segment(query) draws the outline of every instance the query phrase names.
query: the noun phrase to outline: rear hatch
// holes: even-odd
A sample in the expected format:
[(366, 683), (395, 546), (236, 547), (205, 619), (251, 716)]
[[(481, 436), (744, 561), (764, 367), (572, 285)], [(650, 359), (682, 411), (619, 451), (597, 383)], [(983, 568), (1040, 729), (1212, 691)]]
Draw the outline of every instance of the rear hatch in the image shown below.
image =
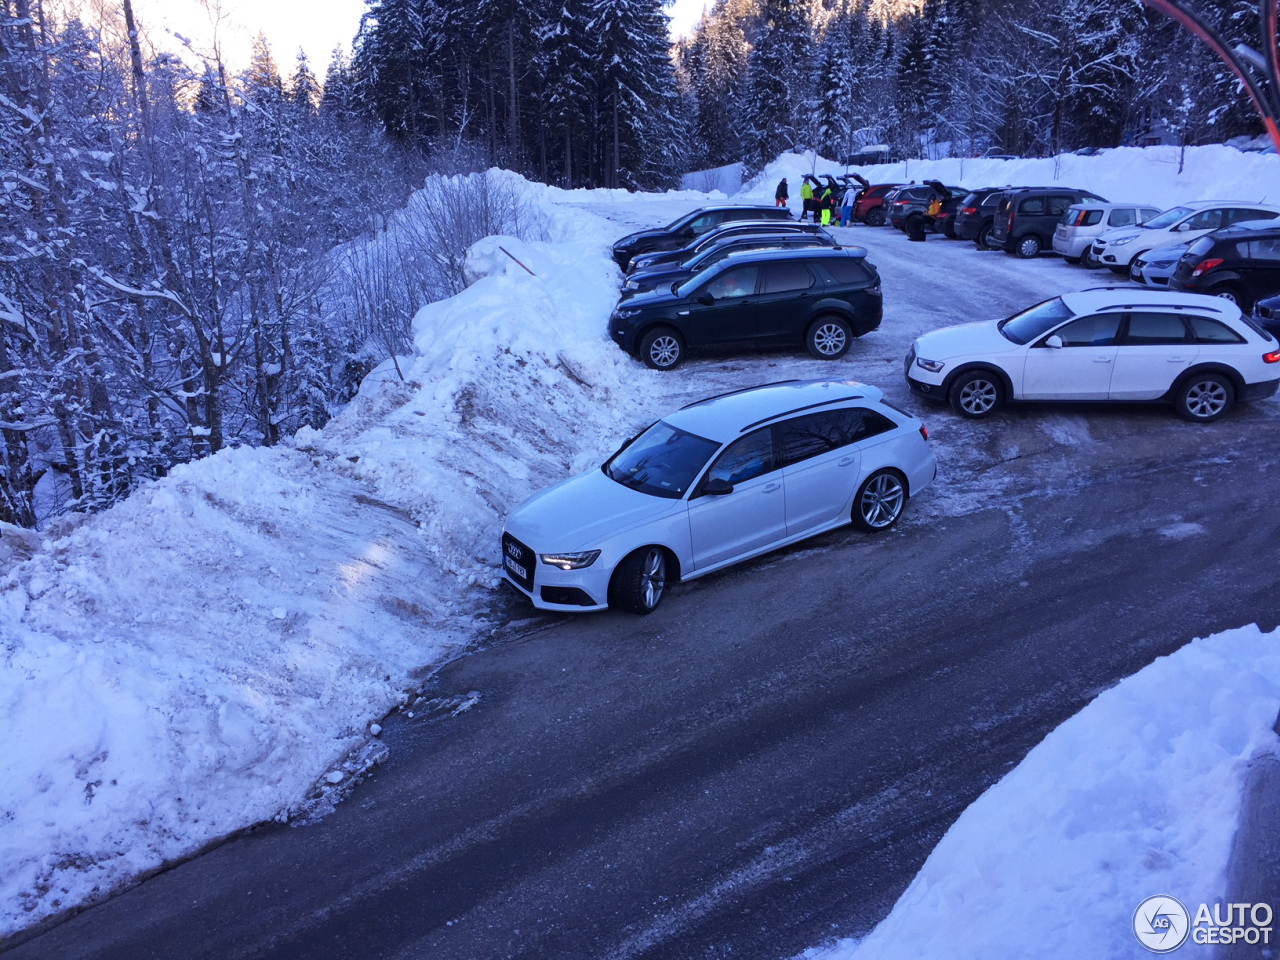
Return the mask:
[(995, 210), (991, 232), (991, 240), (1000, 243), (1004, 242), (1012, 231), (1012, 225), (1015, 193), (1002, 193)]

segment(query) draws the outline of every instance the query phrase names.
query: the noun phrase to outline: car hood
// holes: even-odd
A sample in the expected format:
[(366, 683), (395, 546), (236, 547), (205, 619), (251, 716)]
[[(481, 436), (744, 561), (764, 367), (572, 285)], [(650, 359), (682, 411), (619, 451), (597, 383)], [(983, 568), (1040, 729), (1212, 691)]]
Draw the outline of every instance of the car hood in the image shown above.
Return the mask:
[(660, 280), (658, 287), (652, 290), (633, 292), (624, 305), (624, 309), (637, 309), (670, 302), (680, 299), (671, 292), (670, 286), (674, 278), (664, 284)]
[(1176, 262), (1187, 250), (1190, 244), (1184, 242), (1169, 246), (1157, 248), (1143, 255), (1143, 259), (1149, 264)]
[(566, 480), (534, 495), (514, 510), (507, 519), (506, 530), (538, 552), (567, 552), (594, 548), (609, 537), (630, 528), (685, 509), (685, 501), (648, 495), (616, 483), (598, 469)]
[(927, 333), (915, 340), (916, 356), (931, 360), (947, 361), (962, 357), (1010, 352), (1019, 346), (1003, 336), (998, 329), (999, 320), (990, 320), (947, 327)]
[[(1104, 244), (1113, 242), (1124, 239), (1130, 239), (1143, 235), (1144, 231), (1125, 227), (1106, 231), (1097, 238), (1099, 242)], [(1154, 236), (1157, 231), (1150, 231)]]
[(640, 241), (647, 239), (667, 237), (668, 231), (661, 229), (649, 229), (651, 230), (640, 231), (623, 237), (614, 243), (614, 248), (619, 249), (624, 247), (631, 246)]

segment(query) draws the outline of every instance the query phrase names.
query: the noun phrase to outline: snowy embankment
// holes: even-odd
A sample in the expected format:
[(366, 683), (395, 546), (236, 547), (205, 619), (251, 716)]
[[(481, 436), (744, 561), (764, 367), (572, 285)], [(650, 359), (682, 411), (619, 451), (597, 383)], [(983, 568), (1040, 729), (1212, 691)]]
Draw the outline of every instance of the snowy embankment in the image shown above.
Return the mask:
[(474, 282), (460, 296), (423, 308), (414, 319), (415, 356), (399, 359), (404, 381), (386, 364), (344, 412), (321, 431), (307, 430), (277, 449), (234, 449), (182, 467), (105, 513), (68, 520), (41, 536), (6, 528), (0, 599), (0, 720), (6, 733), (0, 778), (0, 937), (88, 900), (244, 827), (319, 805), (381, 750), (368, 728), (437, 665), (483, 631), (501, 518), (512, 505), (603, 453), (642, 418), (652, 375), (621, 355), (607, 339), (603, 323), (616, 297), (618, 275), (607, 248), (617, 229), (592, 215), (547, 204), (547, 189), (511, 178), (544, 208), (546, 243), (491, 237), (471, 249), (466, 268)]
[(1146, 956), (1132, 932), (1133, 911), (1147, 896), (1175, 896), (1194, 913), (1198, 905), (1226, 899), (1225, 878), (1248, 762), (1261, 753), (1280, 753), (1280, 739), (1273, 730), (1280, 704), (1280, 630), (1265, 634), (1252, 625), (1194, 641), (1106, 691), (1052, 733), (958, 818), (886, 919), (866, 938), (805, 952), (805, 960), (956, 960), (1019, 957), (1071, 960)]
[[(1180, 203), (1201, 200), (1233, 200), (1280, 204), (1280, 155), (1242, 152), (1231, 147), (1212, 145), (1187, 148), (1180, 173), (1180, 147), (1115, 148), (1093, 156), (1066, 155), (1058, 158), (1005, 160), (966, 158), (914, 160), (893, 164), (850, 167), (873, 183), (933, 180), (970, 189), (1007, 185), (1044, 186), (1060, 185), (1089, 190), (1115, 202), (1151, 203), (1164, 209)], [(792, 208), (798, 210), (801, 178), (805, 173), (844, 173), (845, 166), (810, 153), (782, 155), (743, 188), (734, 199), (771, 203), (778, 181), (785, 176), (789, 183)]]

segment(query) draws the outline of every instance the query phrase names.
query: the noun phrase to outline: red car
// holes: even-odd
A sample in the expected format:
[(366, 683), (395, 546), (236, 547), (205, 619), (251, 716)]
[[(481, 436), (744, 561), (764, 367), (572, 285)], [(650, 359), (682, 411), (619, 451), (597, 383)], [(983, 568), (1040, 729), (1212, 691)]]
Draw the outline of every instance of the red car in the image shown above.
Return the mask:
[(901, 185), (897, 183), (887, 183), (883, 184), (875, 184), (863, 190), (853, 206), (853, 216), (855, 221), (867, 223), (872, 226), (880, 226), (886, 222), (886, 212), (883, 208), (884, 197), (890, 190)]

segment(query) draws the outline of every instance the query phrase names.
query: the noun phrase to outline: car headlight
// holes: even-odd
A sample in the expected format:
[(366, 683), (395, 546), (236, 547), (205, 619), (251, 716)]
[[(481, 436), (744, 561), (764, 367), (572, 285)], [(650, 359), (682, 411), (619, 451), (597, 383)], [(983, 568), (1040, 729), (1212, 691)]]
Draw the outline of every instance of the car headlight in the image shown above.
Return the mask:
[(598, 549), (589, 551), (557, 554), (541, 554), (540, 558), (542, 562), (565, 570), (579, 569), (591, 566), (602, 552)]
[(1108, 241), (1108, 245), (1113, 246), (1118, 246), (1130, 243), (1137, 238), (1136, 234), (1131, 236), (1125, 237)]
[(919, 367), (932, 373), (937, 373), (941, 371), (945, 364), (943, 362), (917, 357), (915, 362)]
[(634, 309), (618, 309), (614, 311), (614, 316), (620, 319), (628, 319), (637, 315), (641, 311)]
[(639, 289), (639, 284), (637, 281), (629, 279), (624, 285), (623, 289), (628, 290), (635, 290)]

